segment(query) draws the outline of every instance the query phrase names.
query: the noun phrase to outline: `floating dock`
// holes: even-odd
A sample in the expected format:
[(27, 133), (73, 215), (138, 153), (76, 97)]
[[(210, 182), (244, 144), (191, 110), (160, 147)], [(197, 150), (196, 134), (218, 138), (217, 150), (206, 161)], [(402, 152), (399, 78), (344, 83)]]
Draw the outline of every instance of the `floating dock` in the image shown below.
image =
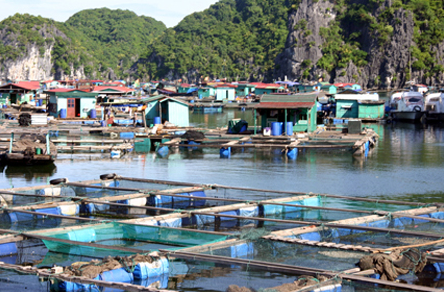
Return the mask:
[[(375, 291), (388, 287), (413, 291), (440, 291), (441, 286), (425, 287), (402, 276), (412, 271), (420, 278), (429, 275), (439, 280), (444, 267), (444, 242), (442, 235), (444, 220), (444, 208), (442, 203), (423, 203), (348, 197), (338, 195), (280, 191), (124, 177), (113, 174), (107, 174), (96, 180), (70, 183), (68, 179), (53, 179), (50, 185), (0, 190), (1, 215), (0, 234), (0, 268), (39, 276), (42, 280), (51, 279), (51, 291), (76, 291), (100, 286), (131, 291), (144, 291), (181, 290), (177, 283), (192, 283), (207, 276), (202, 271), (210, 271), (215, 278), (229, 276), (224, 282), (227, 286), (219, 288), (224, 291), (232, 284), (249, 285), (239, 280), (244, 276), (258, 281), (255, 289), (276, 287), (276, 278), (292, 276), (298, 283), (308, 276), (316, 278), (316, 285), (300, 287), (294, 291), (341, 291), (341, 286), (358, 290), (371, 287)], [(81, 261), (85, 266), (89, 261), (104, 266), (110, 256), (117, 257), (121, 267), (101, 270), (93, 274), (72, 274), (72, 264)], [(376, 256), (397, 267), (395, 276), (391, 271), (377, 268), (357, 268), (355, 264), (370, 256)], [(146, 255), (150, 257), (123, 263), (124, 258), (134, 259), (135, 255)], [(45, 268), (48, 263), (57, 265), (51, 269)], [(407, 260), (417, 255), (416, 261)], [(396, 253), (398, 258), (389, 258)], [(271, 271), (274, 277), (266, 276)]]

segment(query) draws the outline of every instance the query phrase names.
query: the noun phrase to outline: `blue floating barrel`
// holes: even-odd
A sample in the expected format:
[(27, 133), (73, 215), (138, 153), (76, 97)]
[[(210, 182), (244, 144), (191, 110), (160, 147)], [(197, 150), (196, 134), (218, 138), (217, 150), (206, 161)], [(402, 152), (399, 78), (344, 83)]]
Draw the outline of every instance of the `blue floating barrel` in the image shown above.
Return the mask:
[(61, 109), (60, 112), (60, 118), (62, 118), (63, 119), (67, 117), (67, 110), (65, 109)]
[(298, 148), (291, 148), (293, 149), (289, 149), (287, 153), (287, 157), (291, 159), (296, 159), (298, 154)]
[(293, 134), (293, 122), (287, 122), (286, 134), (289, 136), (292, 136)]
[[(220, 222), (220, 227), (227, 228), (232, 228), (238, 225), (238, 220), (237, 218), (227, 217), (222, 217), (222, 216), (219, 218)], [(236, 211), (227, 211), (225, 212), (220, 212), (219, 214), (227, 215), (236, 216), (238, 215)]]
[(135, 137), (134, 132), (121, 132), (120, 134), (120, 138), (123, 139), (134, 139)]
[(282, 123), (280, 122), (272, 122), (271, 133), (272, 136), (278, 136), (282, 135)]
[(161, 124), (161, 118), (159, 117), (154, 117), (154, 125)]
[(199, 99), (202, 99), (203, 98), (202, 94), (199, 94)]
[(7, 256), (13, 254), (17, 254), (17, 247), (15, 242), (11, 242), (13, 243), (8, 243), (0, 244), (0, 256)]
[(220, 151), (220, 158), (230, 158), (231, 156), (231, 147), (227, 147), (225, 148), (221, 148)]
[(101, 127), (106, 127), (106, 122), (107, 121), (103, 120), (101, 122)]
[(120, 269), (109, 270), (111, 271), (106, 271), (100, 274), (100, 277), (102, 281), (118, 282), (131, 283), (134, 279), (134, 278), (133, 274), (128, 272), (123, 268), (118, 268)]
[(194, 103), (194, 100), (190, 100), (190, 103)]
[(90, 112), (90, 118), (95, 119), (97, 116), (96, 110), (95, 109), (91, 109)]

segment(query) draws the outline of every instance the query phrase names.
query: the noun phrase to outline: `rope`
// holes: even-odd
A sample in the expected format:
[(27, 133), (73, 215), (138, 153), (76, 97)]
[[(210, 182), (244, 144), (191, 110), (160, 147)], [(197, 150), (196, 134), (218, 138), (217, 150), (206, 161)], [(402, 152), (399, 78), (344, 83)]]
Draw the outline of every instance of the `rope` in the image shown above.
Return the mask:
[(412, 248), (426, 246), (439, 244), (444, 242), (444, 239), (440, 239), (440, 240), (433, 241), (421, 244), (410, 245), (406, 246), (400, 246), (384, 249), (374, 250), (373, 253), (381, 253), (395, 250), (400, 249), (406, 249), (405, 253), (406, 252), (410, 249)]

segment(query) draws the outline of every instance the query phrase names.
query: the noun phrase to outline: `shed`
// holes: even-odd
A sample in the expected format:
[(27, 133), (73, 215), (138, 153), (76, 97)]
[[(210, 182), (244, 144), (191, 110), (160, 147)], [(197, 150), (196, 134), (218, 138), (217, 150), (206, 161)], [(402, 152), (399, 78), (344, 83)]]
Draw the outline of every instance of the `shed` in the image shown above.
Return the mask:
[(88, 92), (72, 89), (64, 89), (63, 88), (50, 90), (45, 92), (49, 97), (49, 101), (48, 108), (50, 116), (64, 118), (87, 118), (88, 116), (93, 117), (96, 115), (96, 105), (98, 93)]
[(340, 93), (335, 95), (336, 105), (336, 118), (368, 118), (375, 119), (384, 117), (384, 101), (380, 101), (378, 93), (367, 93), (363, 94), (349, 89), (344, 91)]
[(0, 101), (1, 104), (20, 104), (24, 102), (33, 102), (34, 98), (36, 94), (40, 89), (40, 81), (21, 81), (23, 82), (11, 83), (0, 86), (0, 92), (1, 96)]
[(311, 132), (315, 131), (317, 126), (316, 121), (317, 117), (316, 102), (317, 97), (323, 93), (314, 92), (309, 94), (279, 95), (262, 95), (259, 105), (254, 106), (259, 112), (262, 117), (262, 128), (271, 127), (271, 122), (280, 122), (286, 126), (288, 122), (293, 122), (293, 132)]
[(215, 88), (209, 87), (200, 87), (198, 90), (198, 94), (199, 98), (207, 98), (216, 94), (216, 92)]
[(238, 86), (237, 87), (235, 90), (236, 96), (243, 97), (247, 96), (255, 90), (256, 85), (251, 84), (247, 82), (240, 82), (236, 83), (232, 83)]
[(315, 85), (299, 84), (297, 87), (297, 92), (300, 93), (306, 93), (315, 91), (319, 91), (320, 85), (316, 84)]
[(159, 95), (141, 99), (140, 102), (146, 105), (145, 114), (147, 125), (154, 124), (154, 117), (160, 117), (162, 121), (167, 121), (180, 127), (189, 127), (189, 103), (182, 100), (177, 99), (163, 95)]
[(263, 83), (250, 83), (254, 85), (255, 85), (254, 93), (257, 95), (261, 95), (275, 93), (279, 92), (279, 90), (285, 90), (285, 86), (279, 85), (280, 84), (269, 83), (271, 84)]
[(324, 91), (327, 95), (333, 95), (337, 93), (337, 87), (332, 84), (323, 84), (320, 88), (320, 90)]
[(115, 96), (121, 96), (134, 95), (135, 91), (136, 90), (127, 87), (121, 86), (95, 86), (92, 88), (92, 92), (98, 94), (102, 95)]
[(227, 100), (231, 100), (229, 101), (235, 100), (235, 96), (236, 94), (235, 90), (237, 87), (236, 85), (228, 84), (216, 84), (207, 86), (214, 88), (215, 92), (215, 100), (219, 100), (222, 101)]

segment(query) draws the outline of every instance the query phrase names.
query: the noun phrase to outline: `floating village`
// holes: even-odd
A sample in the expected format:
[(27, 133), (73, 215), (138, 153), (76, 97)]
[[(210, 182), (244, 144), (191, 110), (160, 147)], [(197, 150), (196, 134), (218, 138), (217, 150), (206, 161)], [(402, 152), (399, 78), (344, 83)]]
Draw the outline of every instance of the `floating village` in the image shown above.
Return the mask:
[[(238, 292), (261, 291), (442, 291), (444, 267), (444, 202), (432, 202), (347, 196), (326, 192), (322, 193), (255, 188), (216, 183), (206, 178), (207, 183), (157, 179), (135, 172), (132, 177), (98, 168), (95, 177), (80, 181), (66, 177), (53, 178), (39, 185), (0, 189), (1, 216), (0, 231), (0, 280), (7, 291), (20, 290), (18, 282), (28, 282), (28, 292), (44, 288), (49, 291), (222, 291)], [(4, 168), (51, 167), (58, 164), (59, 155), (79, 156), (97, 152), (115, 162), (135, 153), (148, 153), (163, 160), (178, 152), (217, 151), (218, 159), (227, 161), (245, 151), (263, 151), (286, 161), (296, 161), (311, 151), (324, 151), (346, 155), (358, 160), (371, 159), (381, 137), (370, 125), (403, 122), (421, 125), (438, 123), (444, 120), (443, 94), (437, 89), (414, 83), (381, 99), (378, 92), (366, 92), (358, 84), (313, 82), (309, 84), (287, 81), (273, 83), (208, 81), (196, 85), (166, 81), (128, 84), (124, 81), (83, 80), (52, 81), (12, 81), (0, 86), (1, 103), (0, 161)], [(217, 115), (227, 110), (251, 113), (252, 121), (237, 118), (227, 119), (223, 127), (193, 127), (189, 116), (197, 113)]]

